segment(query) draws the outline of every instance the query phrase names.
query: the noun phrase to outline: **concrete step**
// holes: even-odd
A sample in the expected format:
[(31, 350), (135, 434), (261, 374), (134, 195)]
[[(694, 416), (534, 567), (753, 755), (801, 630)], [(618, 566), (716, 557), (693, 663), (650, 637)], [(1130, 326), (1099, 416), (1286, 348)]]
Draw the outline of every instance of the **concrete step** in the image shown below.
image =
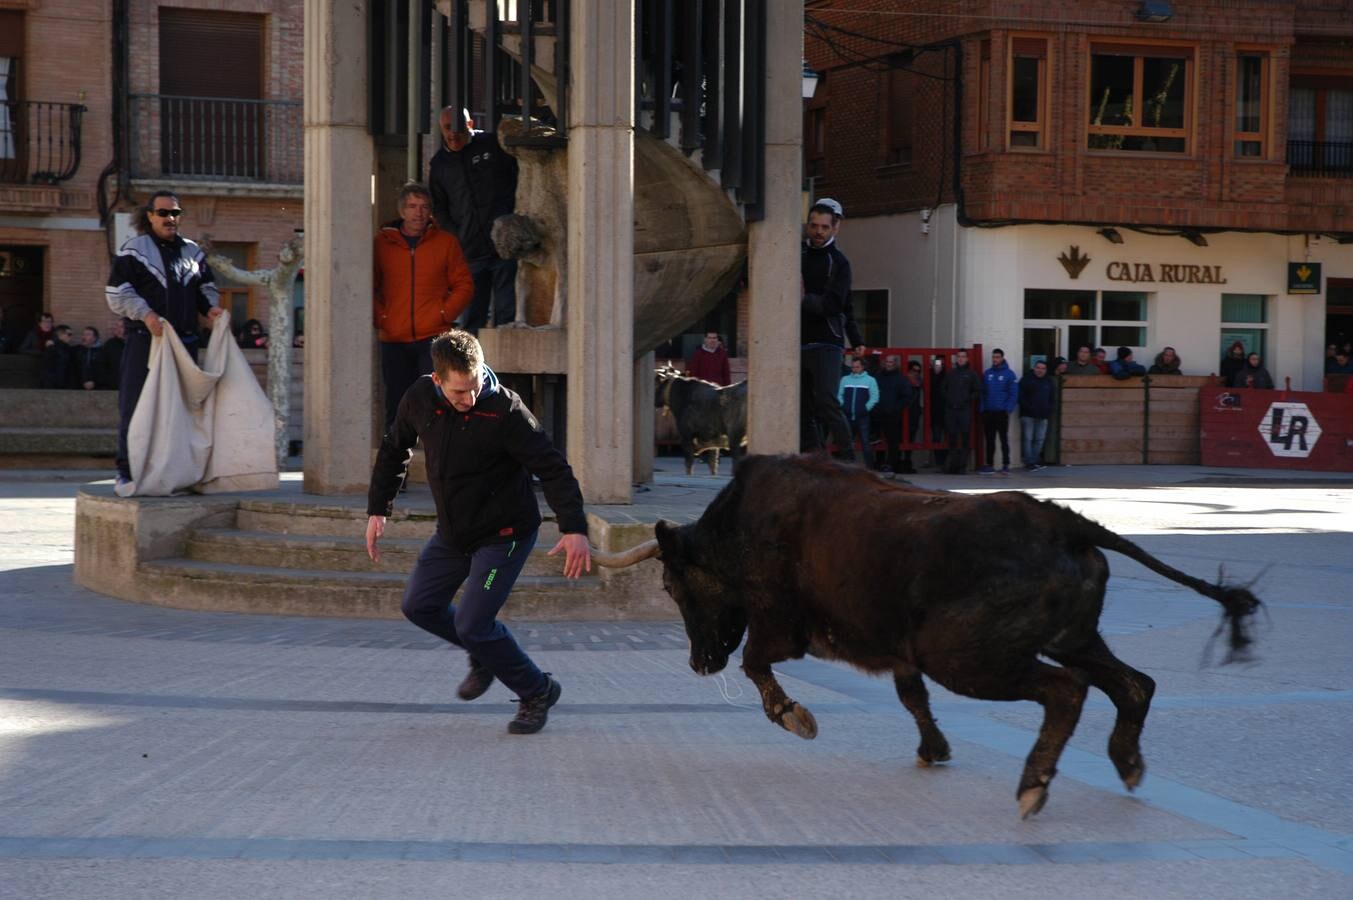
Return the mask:
[[(364, 535), (368, 517), (364, 501), (320, 505), (282, 500), (243, 499), (236, 514), (236, 528), (241, 531), (254, 531), (278, 534), (350, 538)], [(411, 492), (397, 500), (394, 515), (387, 519), (385, 535), (387, 539), (412, 539), (426, 541), (435, 531), (436, 516), (432, 501), (425, 491)], [(560, 539), (557, 525), (550, 519), (541, 524), (537, 544), (548, 550)]]
[[(180, 608), (263, 614), (381, 618), (399, 618), (405, 577), (396, 573), (307, 570), (219, 563), (188, 559), (168, 559), (138, 564), (138, 574), (151, 602)], [(571, 581), (560, 576), (522, 576), (517, 582), (501, 617), (507, 620), (604, 620), (630, 617), (627, 611), (610, 602), (598, 578)]]
[(117, 449), (117, 429), (115, 424), (112, 428), (92, 427), (72, 427), (8, 426), (0, 427), (0, 455), (24, 455), (33, 456), (50, 455), (115, 456)]
[[(426, 539), (382, 537), (380, 563), (373, 563), (367, 555), (364, 535), (334, 536), (287, 534), (229, 529), (196, 529), (189, 539), (185, 552), (189, 559), (207, 562), (235, 564), (247, 561), (266, 561), (274, 567), (302, 570), (329, 570), (341, 572), (370, 573), (375, 572), (405, 575), (411, 571)], [(562, 557), (549, 557), (546, 552), (554, 545), (538, 541), (523, 571), (523, 576), (559, 576), (562, 570)]]
[(65, 428), (116, 428), (119, 420), (117, 391), (103, 390), (94, 391), (39, 389), (2, 389), (0, 393), (0, 427), (27, 427), (43, 422), (58, 423)]

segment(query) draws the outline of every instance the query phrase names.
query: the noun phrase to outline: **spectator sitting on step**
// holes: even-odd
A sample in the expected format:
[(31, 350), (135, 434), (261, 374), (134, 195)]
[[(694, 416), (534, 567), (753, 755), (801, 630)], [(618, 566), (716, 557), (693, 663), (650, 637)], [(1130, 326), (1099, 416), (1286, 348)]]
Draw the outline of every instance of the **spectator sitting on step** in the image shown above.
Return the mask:
[(1173, 347), (1167, 346), (1156, 356), (1154, 363), (1147, 372), (1150, 374), (1181, 375), (1180, 367), (1182, 361)]
[(243, 325), (237, 338), (238, 346), (242, 348), (266, 348), (268, 344), (268, 337), (261, 324), (257, 319), (249, 319)]
[(1244, 344), (1237, 339), (1229, 347), (1226, 354), (1221, 360), (1218, 373), (1223, 386), (1232, 386), (1235, 375), (1245, 366), (1246, 354)]
[(73, 336), (72, 329), (66, 325), (58, 325), (53, 329), (54, 339), (50, 341), (42, 352), (39, 373), (40, 387), (50, 389), (61, 389), (74, 387), (75, 374), (73, 364), (74, 359)]
[(40, 315), (39, 323), (26, 337), (19, 348), (18, 352), (25, 355), (40, 356), (55, 339), (54, 319), (51, 313), (44, 313)]
[(1069, 375), (1098, 375), (1104, 373), (1094, 361), (1092, 349), (1087, 345), (1082, 345), (1077, 348), (1075, 359), (1068, 364), (1065, 373)]
[(1125, 380), (1129, 378), (1147, 375), (1147, 369), (1134, 361), (1133, 354), (1130, 348), (1121, 345), (1116, 352), (1116, 359), (1110, 366), (1110, 374), (1117, 380)]
[(1269, 390), (1274, 389), (1274, 382), (1269, 372), (1262, 364), (1260, 353), (1252, 352), (1247, 357), (1244, 366), (1234, 375), (1230, 386), (1236, 388), (1247, 388)]
[(90, 326), (83, 328), (81, 344), (74, 351), (73, 372), (76, 383), (80, 389), (91, 391), (96, 388), (102, 355), (102, 349), (97, 328)]

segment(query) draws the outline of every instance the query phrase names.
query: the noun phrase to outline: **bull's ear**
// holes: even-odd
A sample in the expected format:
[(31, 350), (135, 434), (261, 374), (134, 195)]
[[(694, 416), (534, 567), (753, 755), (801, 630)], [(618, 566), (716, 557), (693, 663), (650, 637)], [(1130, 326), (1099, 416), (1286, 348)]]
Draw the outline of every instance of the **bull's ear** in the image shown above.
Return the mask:
[(664, 562), (672, 562), (682, 557), (682, 540), (679, 526), (661, 519), (655, 523), (655, 532)]

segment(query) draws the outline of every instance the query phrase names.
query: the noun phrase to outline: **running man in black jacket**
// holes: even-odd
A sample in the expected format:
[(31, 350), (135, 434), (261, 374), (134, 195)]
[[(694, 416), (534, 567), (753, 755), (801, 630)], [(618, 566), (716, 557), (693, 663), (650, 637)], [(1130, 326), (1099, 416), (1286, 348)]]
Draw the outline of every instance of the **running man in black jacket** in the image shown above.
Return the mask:
[[(563, 537), (549, 553), (565, 552), (564, 576), (575, 579), (591, 566), (581, 491), (569, 465), (516, 394), (501, 385), (484, 362), (480, 342), (466, 331), (451, 331), (435, 339), (431, 347), (434, 374), (420, 377), (402, 398), (394, 424), (384, 436), (372, 474), (368, 502), (367, 549), (374, 562), (379, 560), (378, 542), (407, 469), (415, 441), (421, 442), (437, 514), (437, 529), (420, 554), (406, 587), (401, 610), (411, 622), (467, 651), (471, 669), (457, 691), (463, 701), (481, 697), (496, 677), (521, 698), (518, 713), (507, 729), (514, 734), (533, 734), (545, 726), (549, 708), (559, 700), (559, 682), (537, 668), (497, 617), (536, 542), (541, 517), (530, 478), (538, 475)], [(456, 606), (450, 602), (463, 583), (467, 585)]]

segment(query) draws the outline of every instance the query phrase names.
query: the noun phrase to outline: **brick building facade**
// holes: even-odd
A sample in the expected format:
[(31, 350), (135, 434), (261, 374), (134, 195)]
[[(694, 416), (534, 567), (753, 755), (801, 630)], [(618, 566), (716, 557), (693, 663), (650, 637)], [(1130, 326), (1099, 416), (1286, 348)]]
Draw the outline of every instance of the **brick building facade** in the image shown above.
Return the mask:
[[(195, 238), (208, 234), (238, 265), (271, 267), (277, 250), (303, 222), (301, 98), (303, 94), (302, 6), (282, 0), (69, 0), (0, 0), (0, 63), (9, 69), (4, 91), (9, 117), (0, 121), (0, 258), (8, 261), (0, 282), (0, 302), (9, 328), (25, 330), (42, 310), (77, 329), (92, 324), (105, 333), (113, 318), (102, 296), (112, 250), (129, 236), (130, 213), (157, 189), (175, 189), (185, 210), (183, 234)], [(261, 289), (238, 287), (224, 293), (239, 318), (267, 318), (267, 297)], [(119, 160), (115, 151), (115, 92), (125, 101), (128, 152)], [(126, 46), (126, 84), (118, 78), (118, 47)]]
[[(1152, 355), (1163, 343), (1177, 346), (1198, 375), (1215, 369), (1218, 343), (1230, 335), (1254, 342), (1278, 378), (1291, 377), (1295, 388), (1319, 389), (1326, 340), (1353, 339), (1353, 246), (1353, 178), (1353, 4), (1342, 0), (1197, 0), (1144, 4), (1136, 0), (1024, 2), (809, 0), (806, 11), (805, 58), (823, 77), (805, 112), (805, 165), (813, 193), (841, 200), (848, 216), (840, 243), (853, 260), (857, 289), (887, 294), (889, 344), (999, 343), (1024, 365), (1037, 356), (1070, 355), (1074, 343), (1122, 344)], [(1322, 278), (1315, 296), (1289, 293), (1287, 263), (1321, 263)], [(1207, 284), (1180, 266), (1216, 274)]]

